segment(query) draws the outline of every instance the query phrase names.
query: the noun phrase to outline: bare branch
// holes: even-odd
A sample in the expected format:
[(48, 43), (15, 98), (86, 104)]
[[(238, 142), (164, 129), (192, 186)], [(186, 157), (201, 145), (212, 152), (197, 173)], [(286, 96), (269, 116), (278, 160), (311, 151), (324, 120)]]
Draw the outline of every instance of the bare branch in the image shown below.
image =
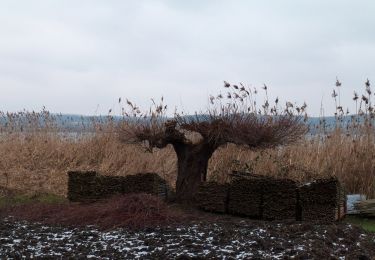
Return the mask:
[(239, 145), (246, 145), (250, 148), (258, 148), (271, 147), (290, 143), (297, 140), (306, 133), (307, 127), (303, 124), (300, 116), (280, 115), (282, 116), (262, 116), (253, 114), (241, 113), (228, 116), (213, 116), (198, 118), (198, 117), (188, 120), (185, 118), (178, 118), (182, 129), (193, 131), (200, 133), (206, 142), (211, 144), (215, 147), (218, 147), (226, 143), (233, 143)]
[[(295, 141), (307, 132), (307, 128), (302, 121), (301, 113), (305, 111), (306, 105), (298, 107), (287, 101), (285, 110), (279, 111), (278, 98), (275, 106), (270, 109), (270, 104), (268, 100), (268, 94), (262, 109), (256, 108), (256, 91), (247, 91), (244, 85), (240, 83), (240, 87), (225, 82), (224, 87), (229, 90), (228, 94), (230, 101), (222, 104), (223, 98), (221, 94), (216, 97), (211, 96), (210, 102), (214, 104), (219, 101), (219, 106), (209, 108), (205, 114), (190, 116), (185, 116), (175, 115), (172, 120), (168, 120), (164, 113), (166, 108), (162, 103), (157, 104), (152, 99), (154, 108), (150, 110), (148, 115), (141, 118), (127, 118), (121, 128), (120, 136), (123, 141), (137, 143), (141, 142), (146, 143), (148, 147), (163, 148), (169, 144), (176, 145), (182, 144), (183, 145), (207, 145), (213, 150), (224, 144), (229, 143), (240, 145), (245, 145), (252, 149), (270, 147), (287, 144)], [(193, 133), (197, 133), (198, 138), (194, 142), (188, 138)], [(128, 101), (130, 107), (133, 111), (136, 106)], [(263, 89), (267, 91), (268, 87), (264, 85)], [(297, 115), (293, 114), (297, 111)]]
[(121, 141), (128, 143), (143, 143), (150, 148), (165, 148), (168, 144), (183, 143), (189, 143), (190, 141), (186, 138), (184, 134), (176, 129), (176, 122), (173, 120), (164, 121), (160, 120), (156, 121), (152, 119), (145, 118), (145, 119), (137, 121), (124, 121), (120, 127), (120, 137)]

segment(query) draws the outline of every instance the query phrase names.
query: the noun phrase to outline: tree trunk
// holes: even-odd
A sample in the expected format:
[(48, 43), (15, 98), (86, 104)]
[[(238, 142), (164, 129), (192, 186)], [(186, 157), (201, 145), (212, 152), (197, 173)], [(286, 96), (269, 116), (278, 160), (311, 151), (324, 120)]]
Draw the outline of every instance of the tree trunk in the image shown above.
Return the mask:
[(176, 152), (178, 160), (178, 171), (176, 185), (176, 197), (177, 201), (182, 202), (194, 202), (194, 198), (200, 183), (206, 181), (208, 162), (213, 152), (207, 144), (192, 145), (184, 144), (175, 144), (174, 148)]

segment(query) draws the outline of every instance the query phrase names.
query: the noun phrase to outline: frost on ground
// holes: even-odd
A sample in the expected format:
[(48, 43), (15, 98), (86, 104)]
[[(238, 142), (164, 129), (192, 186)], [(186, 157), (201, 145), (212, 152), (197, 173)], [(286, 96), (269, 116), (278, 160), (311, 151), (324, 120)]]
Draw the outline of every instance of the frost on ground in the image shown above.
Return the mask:
[(372, 259), (375, 255), (375, 235), (365, 233), (357, 227), (342, 223), (329, 225), (301, 223), (284, 223), (253, 221), (221, 222), (216, 223), (198, 222), (183, 225), (136, 231), (120, 229), (105, 232), (97, 230), (93, 225), (85, 228), (71, 228), (51, 226), (47, 226), (40, 224), (15, 221), (10, 219), (2, 219), (0, 223), (0, 258), (22, 258), (55, 257), (60, 258), (84, 256), (90, 259), (173, 259), (177, 258), (186, 259), (192, 258), (247, 259), (251, 258), (272, 259), (325, 259), (329, 257), (340, 259)]

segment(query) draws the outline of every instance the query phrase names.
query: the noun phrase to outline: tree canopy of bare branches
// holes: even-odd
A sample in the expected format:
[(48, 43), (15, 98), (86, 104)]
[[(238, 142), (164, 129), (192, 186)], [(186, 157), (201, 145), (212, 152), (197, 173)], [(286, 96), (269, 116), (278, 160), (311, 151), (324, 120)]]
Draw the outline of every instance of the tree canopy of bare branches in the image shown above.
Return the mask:
[(173, 118), (167, 118), (166, 113), (167, 106), (163, 105), (163, 97), (158, 105), (153, 100), (153, 106), (148, 113), (142, 114), (137, 106), (127, 100), (127, 104), (131, 107), (130, 112), (124, 112), (125, 117), (120, 131), (121, 140), (125, 142), (142, 143), (151, 151), (155, 148), (163, 148), (170, 144), (174, 147), (178, 160), (178, 173), (176, 187), (177, 198), (181, 200), (192, 200), (199, 183), (206, 180), (208, 160), (216, 149), (228, 143), (245, 146), (251, 149), (269, 148), (294, 142), (306, 133), (307, 128), (303, 121), (303, 114), (306, 108), (306, 104), (300, 107), (296, 107), (291, 102), (287, 102), (285, 108), (280, 107), (278, 98), (274, 101), (274, 106), (270, 107), (266, 84), (263, 88), (267, 98), (261, 108), (257, 108), (255, 97), (257, 91), (247, 88), (243, 85), (234, 85), (224, 82), (224, 86), (227, 91), (226, 95), (220, 94), (216, 97), (210, 96), (211, 105), (204, 113), (187, 116), (176, 113)]

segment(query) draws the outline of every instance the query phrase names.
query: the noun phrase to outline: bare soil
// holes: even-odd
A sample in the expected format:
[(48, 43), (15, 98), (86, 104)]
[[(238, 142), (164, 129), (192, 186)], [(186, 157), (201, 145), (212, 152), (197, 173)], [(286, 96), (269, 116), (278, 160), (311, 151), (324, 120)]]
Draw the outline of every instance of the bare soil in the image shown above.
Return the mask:
[(101, 231), (92, 226), (80, 228), (53, 226), (14, 220), (7, 218), (0, 221), (0, 258), (14, 258), (51, 257), (74, 258), (113, 259), (243, 259), (373, 259), (375, 255), (375, 234), (365, 232), (358, 227), (343, 223), (331, 224), (266, 222), (250, 220), (223, 220), (214, 222), (200, 221), (193, 221), (183, 224), (161, 227), (149, 228), (140, 230), (116, 229), (109, 231)]
[(0, 209), (0, 258), (54, 258), (131, 259), (375, 259), (375, 233), (369, 233), (357, 226), (343, 222), (337, 223), (288, 222), (262, 221), (202, 212), (188, 206), (172, 205), (163, 203), (156, 198), (140, 194), (120, 197), (92, 204), (30, 204)]

